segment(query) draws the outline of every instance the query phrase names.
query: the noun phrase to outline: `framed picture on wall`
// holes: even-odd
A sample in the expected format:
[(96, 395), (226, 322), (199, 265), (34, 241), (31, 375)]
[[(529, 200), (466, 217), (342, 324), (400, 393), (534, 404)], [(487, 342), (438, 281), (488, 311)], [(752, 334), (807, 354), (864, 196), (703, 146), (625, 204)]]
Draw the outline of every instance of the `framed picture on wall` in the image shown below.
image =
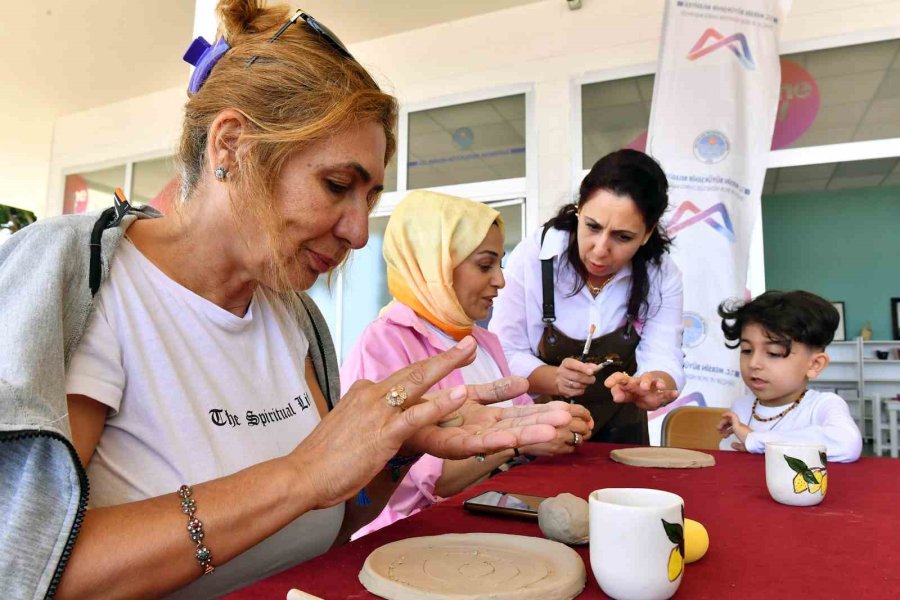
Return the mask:
[(839, 316), (839, 323), (835, 331), (833, 341), (846, 341), (846, 329), (844, 313), (844, 301), (831, 302), (838, 312)]
[(893, 339), (896, 340), (900, 340), (900, 298), (891, 298), (891, 304)]

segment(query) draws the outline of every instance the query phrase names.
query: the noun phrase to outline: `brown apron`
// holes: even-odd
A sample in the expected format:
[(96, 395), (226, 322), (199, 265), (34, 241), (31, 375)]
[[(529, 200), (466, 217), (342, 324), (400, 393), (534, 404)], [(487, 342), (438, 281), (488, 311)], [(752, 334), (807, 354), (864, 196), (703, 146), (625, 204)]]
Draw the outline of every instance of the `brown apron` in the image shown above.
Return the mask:
[[(635, 351), (641, 339), (631, 319), (627, 317), (625, 323), (612, 332), (593, 339), (586, 361), (597, 364), (613, 357), (617, 361), (601, 369), (596, 375), (596, 382), (587, 387), (583, 395), (572, 399), (576, 403), (583, 405), (589, 410), (594, 420), (594, 427), (590, 441), (649, 445), (647, 413), (632, 403), (617, 404), (613, 402), (611, 392), (602, 382), (613, 373), (621, 370), (633, 376), (637, 369)], [(566, 358), (570, 357), (580, 360), (585, 341), (568, 337), (555, 327), (555, 305), (553, 283), (553, 258), (542, 260), (543, 314), (545, 329), (538, 346), (538, 357), (548, 365), (557, 366)]]

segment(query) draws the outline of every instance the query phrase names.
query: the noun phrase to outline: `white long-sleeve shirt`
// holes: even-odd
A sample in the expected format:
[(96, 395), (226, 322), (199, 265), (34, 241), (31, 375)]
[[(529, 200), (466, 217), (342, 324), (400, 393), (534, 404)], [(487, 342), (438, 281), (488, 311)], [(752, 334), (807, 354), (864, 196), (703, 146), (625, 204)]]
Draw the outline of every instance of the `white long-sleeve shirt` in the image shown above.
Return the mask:
[[(850, 413), (846, 402), (837, 394), (810, 389), (797, 407), (778, 420), (763, 422), (751, 418), (754, 396), (748, 396), (736, 401), (732, 408), (742, 422), (753, 430), (747, 437), (744, 445), (750, 453), (764, 453), (766, 442), (801, 443), (823, 444), (826, 448), (828, 460), (834, 462), (854, 462), (859, 458), (862, 448), (862, 440), (860, 432)], [(780, 414), (788, 406), (768, 407), (759, 404), (756, 409), (757, 416), (767, 418)], [(731, 443), (739, 440), (733, 435), (720, 442), (720, 449), (731, 450)]]
[[(570, 295), (578, 276), (564, 257), (570, 233), (550, 228), (541, 247), (542, 228), (538, 228), (521, 242), (510, 254), (504, 272), (506, 285), (499, 293), (488, 328), (500, 338), (512, 373), (525, 377), (544, 364), (537, 356), (537, 348), (545, 327), (543, 321), (541, 259), (554, 258), (554, 292), (556, 315), (555, 327), (572, 339), (586, 339), (590, 324), (596, 325), (595, 338), (616, 330), (625, 320), (631, 285), (631, 265), (627, 265), (614, 275), (595, 299), (585, 286), (574, 296)], [(683, 326), (683, 288), (681, 274), (669, 255), (665, 255), (659, 268), (648, 264), (649, 293), (647, 318), (637, 326), (642, 336), (636, 351), (638, 374), (651, 371), (663, 371), (672, 376), (678, 388), (683, 387), (684, 381), (682, 340)]]

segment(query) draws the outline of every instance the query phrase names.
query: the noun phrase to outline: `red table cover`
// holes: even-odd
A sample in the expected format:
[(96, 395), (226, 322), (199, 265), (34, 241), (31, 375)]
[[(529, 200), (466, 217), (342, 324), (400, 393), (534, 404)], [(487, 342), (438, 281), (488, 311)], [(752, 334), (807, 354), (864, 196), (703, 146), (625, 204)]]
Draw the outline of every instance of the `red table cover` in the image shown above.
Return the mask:
[[(416, 515), (229, 595), (230, 599), (283, 598), (292, 587), (327, 599), (373, 599), (356, 578), (367, 556), (373, 549), (397, 539), (446, 533), (491, 532), (541, 536), (536, 521), (469, 513), (461, 507), (464, 500), (490, 489), (546, 496), (569, 492), (585, 498), (594, 490), (606, 487), (648, 487), (674, 492), (684, 498), (686, 516), (703, 523), (710, 535), (710, 548), (705, 558), (687, 566), (675, 598), (704, 599), (741, 598), (843, 599), (900, 598), (900, 461), (884, 458), (864, 458), (853, 464), (830, 464), (827, 497), (815, 507), (789, 507), (774, 502), (766, 490), (764, 456), (732, 452), (712, 452), (718, 464), (710, 469), (668, 469), (628, 467), (611, 461), (609, 451), (619, 446), (589, 442), (571, 456), (541, 459), (493, 478)], [(591, 573), (588, 546), (575, 547), (584, 560), (589, 579), (579, 599), (606, 598)]]

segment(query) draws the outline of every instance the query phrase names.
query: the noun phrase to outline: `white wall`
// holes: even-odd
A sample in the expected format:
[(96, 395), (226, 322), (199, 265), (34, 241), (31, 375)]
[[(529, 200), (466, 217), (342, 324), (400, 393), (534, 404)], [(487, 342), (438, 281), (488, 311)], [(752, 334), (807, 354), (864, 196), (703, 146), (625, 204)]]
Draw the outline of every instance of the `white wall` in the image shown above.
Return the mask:
[[(629, 68), (656, 63), (662, 15), (663, 0), (584, 0), (582, 10), (570, 11), (562, 0), (550, 0), (353, 45), (350, 50), (396, 94), (405, 106), (414, 107), (447, 97), (455, 100), (497, 88), (526, 84), (533, 86), (535, 101), (534, 119), (538, 172), (529, 174), (530, 226), (547, 217), (571, 192), (581, 170), (573, 153), (580, 142), (574, 105), (578, 90), (574, 81), (613, 72), (626, 75)], [(54, 133), (50, 181), (45, 215), (61, 212), (63, 173), (152, 155), (174, 147), (184, 98), (183, 87), (68, 116), (57, 122)], [(783, 48), (799, 52), (821, 38), (834, 38), (843, 43), (868, 41), (872, 32), (883, 38), (900, 36), (900, 0), (796, 0), (783, 32)]]
[(66, 174), (121, 164), (127, 160), (137, 160), (173, 154), (178, 142), (183, 109), (186, 99), (186, 77), (184, 87), (173, 88), (66, 116), (57, 121), (54, 128), (54, 139), (50, 163), (50, 176), (44, 216), (61, 214)]
[(40, 216), (44, 214), (49, 169), (48, 161), (51, 151), (53, 136), (53, 123), (36, 114), (32, 117), (21, 118), (14, 120), (6, 119), (0, 144), (0, 181), (4, 182), (0, 188), (0, 203), (32, 211)]

